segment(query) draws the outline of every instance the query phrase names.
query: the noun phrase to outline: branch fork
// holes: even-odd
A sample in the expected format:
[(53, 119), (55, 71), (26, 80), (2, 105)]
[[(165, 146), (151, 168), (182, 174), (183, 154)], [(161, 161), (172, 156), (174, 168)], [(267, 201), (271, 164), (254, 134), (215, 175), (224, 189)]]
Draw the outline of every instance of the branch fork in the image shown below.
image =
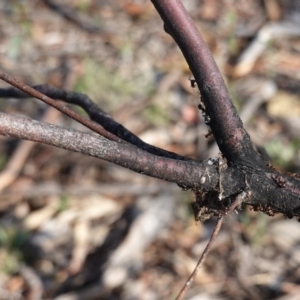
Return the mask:
[[(194, 274), (185, 286), (190, 286), (205, 257), (211, 248), (211, 244), (220, 228), (224, 217), (244, 204), (250, 205), (253, 210), (262, 212), (271, 216), (281, 213), (290, 218), (296, 217), (300, 218), (300, 182), (297, 175), (284, 175), (262, 160), (252, 143), (250, 138), (231, 100), (223, 79), (204, 40), (179, 0), (151, 0), (164, 22), (165, 31), (171, 35), (181, 50), (195, 78), (190, 81), (192, 85), (199, 88), (205, 108), (205, 116), (221, 152), (221, 157), (204, 161), (197, 161), (147, 144), (110, 117), (89, 98), (85, 95), (73, 92), (69, 92), (45, 85), (30, 87), (16, 80), (3, 72), (0, 72), (0, 78), (16, 88), (0, 89), (0, 97), (8, 97), (25, 98), (30, 95), (43, 101), (54, 107), (98, 134), (90, 134), (45, 123), (39, 122), (26, 118), (0, 113), (0, 135), (8, 136), (39, 142), (103, 159), (139, 173), (176, 183), (185, 190), (191, 189), (195, 194), (196, 200), (193, 206), (196, 220), (204, 220), (214, 215), (219, 217), (214, 234), (198, 264)], [(56, 100), (81, 106), (88, 114), (91, 120), (87, 120)]]

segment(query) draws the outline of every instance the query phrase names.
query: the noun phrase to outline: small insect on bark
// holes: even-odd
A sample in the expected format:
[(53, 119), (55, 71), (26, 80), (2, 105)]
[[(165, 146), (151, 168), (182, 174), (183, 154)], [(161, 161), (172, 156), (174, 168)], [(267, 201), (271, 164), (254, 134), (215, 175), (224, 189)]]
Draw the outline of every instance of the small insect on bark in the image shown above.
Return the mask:
[(300, 175), (296, 173), (290, 173), (289, 171), (288, 175), (292, 177), (299, 178), (300, 178)]
[(265, 165), (275, 171), (278, 171), (274, 166), (269, 163), (268, 163)]
[(202, 111), (203, 114), (207, 113), (206, 112), (206, 110), (203, 104), (201, 103), (199, 104), (198, 105), (198, 109)]
[(211, 130), (209, 130), (207, 134), (204, 135), (205, 138), (208, 138), (213, 137), (213, 134)]
[(189, 77), (189, 78), (191, 85), (192, 88), (195, 88), (197, 84), (195, 79), (191, 77)]
[(280, 176), (276, 175), (272, 175), (272, 178), (275, 183), (276, 183), (279, 188), (286, 188), (286, 182), (284, 178)]

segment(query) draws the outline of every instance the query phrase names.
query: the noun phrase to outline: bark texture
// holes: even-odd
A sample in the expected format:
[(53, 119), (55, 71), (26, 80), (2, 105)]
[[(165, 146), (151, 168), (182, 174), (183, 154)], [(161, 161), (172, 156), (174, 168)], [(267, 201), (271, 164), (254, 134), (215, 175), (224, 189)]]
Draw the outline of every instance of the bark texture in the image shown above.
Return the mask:
[[(247, 195), (243, 198), (243, 203), (250, 205), (254, 210), (263, 212), (271, 216), (281, 213), (290, 218), (295, 217), (300, 217), (300, 182), (296, 175), (284, 175), (263, 161), (255, 149), (230, 98), (223, 79), (204, 40), (179, 0), (151, 0), (165, 24), (165, 31), (172, 36), (180, 48), (187, 61), (194, 76), (202, 96), (206, 116), (216, 141), (223, 156), (202, 162), (181, 156), (147, 144), (111, 118), (89, 98), (85, 95), (61, 90), (44, 85), (29, 87), (0, 72), (0, 78), (19, 88), (0, 89), (0, 97), (10, 97), (25, 98), (29, 94), (46, 102), (95, 131), (101, 135), (94, 135), (39, 122), (29, 119), (0, 113), (0, 134), (13, 137), (39, 142), (103, 159), (142, 174), (177, 183), (181, 188), (193, 190), (196, 196), (194, 207), (196, 219), (206, 219), (212, 214), (220, 216), (226, 212), (239, 194)], [(60, 100), (81, 106), (89, 115), (93, 122), (77, 115), (65, 106), (58, 103), (54, 100)]]

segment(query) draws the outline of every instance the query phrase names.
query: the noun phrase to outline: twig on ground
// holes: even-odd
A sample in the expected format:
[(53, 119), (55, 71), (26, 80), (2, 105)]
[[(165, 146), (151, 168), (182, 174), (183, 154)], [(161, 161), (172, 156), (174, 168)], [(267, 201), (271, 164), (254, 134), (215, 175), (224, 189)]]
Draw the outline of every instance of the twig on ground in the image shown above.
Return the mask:
[(35, 144), (34, 142), (22, 140), (19, 144), (17, 148), (14, 152), (10, 157), (8, 162), (3, 170), (0, 174), (0, 192), (3, 190), (12, 183), (13, 183), (16, 178), (19, 174), (31, 151)]
[(294, 36), (299, 37), (299, 22), (283, 21), (281, 22), (271, 22), (264, 25), (258, 32), (256, 36), (249, 45), (242, 53), (239, 58), (237, 65), (233, 68), (233, 75), (239, 77), (244, 76), (251, 72), (256, 62), (259, 57), (265, 50), (265, 49), (269, 44), (270, 40), (278, 38), (290, 36)]
[(89, 248), (89, 238), (90, 224), (88, 220), (84, 219), (79, 219), (77, 220), (76, 220), (73, 228), (73, 232), (74, 246), (72, 250), (72, 257), (69, 264), (68, 270), (70, 275), (75, 275), (75, 274), (79, 273), (83, 266), (85, 260), (88, 254)]
[(43, 291), (43, 284), (41, 279), (34, 269), (28, 266), (24, 265), (22, 267), (21, 265), (19, 272), (22, 277), (26, 283), (28, 287), (28, 294), (26, 298), (26, 299), (31, 300), (33, 300), (42, 299)]
[(51, 0), (44, 0), (44, 2), (47, 6), (61, 15), (65, 18), (78, 26), (78, 27), (91, 33), (101, 33), (102, 31), (100, 27), (93, 23), (91, 21), (88, 17), (78, 13), (76, 10), (66, 5), (63, 5)]

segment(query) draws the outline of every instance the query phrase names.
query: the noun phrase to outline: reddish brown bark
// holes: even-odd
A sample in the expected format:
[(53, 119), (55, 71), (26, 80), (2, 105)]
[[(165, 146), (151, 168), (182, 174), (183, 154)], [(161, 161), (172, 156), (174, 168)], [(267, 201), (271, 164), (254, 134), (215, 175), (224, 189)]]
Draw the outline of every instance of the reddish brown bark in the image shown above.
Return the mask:
[(259, 162), (259, 156), (253, 147), (249, 135), (245, 130), (235, 108), (232, 103), (227, 88), (209, 49), (195, 25), (183, 6), (180, 0), (152, 0), (152, 2), (159, 13), (165, 24), (165, 29), (174, 39), (177, 44), (180, 48), (194, 76), (201, 94), (210, 122), (211, 129), (218, 145), (222, 153), (227, 159), (229, 163), (244, 160), (254, 159)]
[[(57, 126), (41, 123), (24, 118), (0, 114), (0, 134), (39, 142), (97, 157), (146, 175), (177, 183), (184, 188), (193, 190), (196, 195), (196, 214), (201, 220), (211, 214), (222, 215), (231, 207), (239, 194), (244, 193), (248, 196), (242, 202), (252, 206), (254, 210), (262, 211), (270, 216), (280, 212), (289, 217), (300, 217), (300, 180), (294, 177), (283, 175), (266, 164), (255, 150), (247, 133), (233, 105), (221, 75), (218, 70), (209, 50), (179, 0), (151, 0), (155, 6), (165, 23), (165, 29), (174, 39), (181, 49), (192, 71), (203, 98), (207, 114), (211, 121), (210, 126), (224, 158), (200, 162), (171, 153), (144, 143), (122, 126), (114, 121), (84, 95), (59, 90), (45, 86), (37, 86), (46, 95), (71, 103), (75, 103), (83, 107), (88, 113), (92, 119), (104, 127), (99, 132), (87, 124), (88, 127), (109, 138), (114, 134), (118, 142), (68, 129), (61, 128)], [(40, 99), (46, 100), (53, 106), (58, 107), (55, 101), (20, 83), (19, 87)], [(5, 97), (13, 96), (24, 97), (24, 93), (20, 93), (13, 89), (0, 89), (0, 96)], [(65, 107), (61, 106), (61, 111), (75, 117)], [(2, 79), (10, 79), (2, 73)]]

